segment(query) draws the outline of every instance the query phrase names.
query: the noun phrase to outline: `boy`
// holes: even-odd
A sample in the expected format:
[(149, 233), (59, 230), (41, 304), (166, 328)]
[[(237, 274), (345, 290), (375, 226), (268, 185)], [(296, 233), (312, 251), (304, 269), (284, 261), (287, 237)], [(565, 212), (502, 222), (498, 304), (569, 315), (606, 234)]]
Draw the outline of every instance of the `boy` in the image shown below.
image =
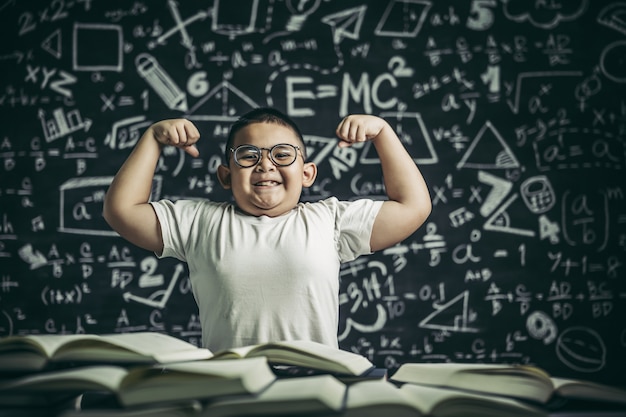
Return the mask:
[(312, 203), (299, 203), (302, 188), (312, 186), (317, 174), (317, 167), (306, 159), (304, 142), (298, 127), (285, 115), (275, 109), (261, 108), (245, 114), (231, 128), (225, 151), (225, 162), (218, 170), (218, 178), (222, 186), (232, 191), (235, 204), (193, 200), (148, 202), (153, 175), (162, 147), (168, 145), (181, 148), (194, 158), (199, 155), (195, 143), (201, 138), (197, 128), (186, 119), (163, 120), (149, 127), (115, 177), (107, 193), (104, 204), (104, 218), (120, 235), (138, 246), (154, 252), (160, 257), (172, 256), (188, 264), (194, 296), (199, 307), (203, 346), (215, 351), (227, 348), (280, 340), (306, 339), (337, 347), (339, 275), (340, 263), (393, 245), (408, 237), (425, 221), (432, 208), (427, 187), (420, 172), (392, 129), (383, 119), (368, 115), (351, 115), (342, 120), (336, 130), (340, 147), (368, 140), (372, 141), (380, 158), (388, 200), (383, 202), (364, 199), (345, 203), (334, 198)]

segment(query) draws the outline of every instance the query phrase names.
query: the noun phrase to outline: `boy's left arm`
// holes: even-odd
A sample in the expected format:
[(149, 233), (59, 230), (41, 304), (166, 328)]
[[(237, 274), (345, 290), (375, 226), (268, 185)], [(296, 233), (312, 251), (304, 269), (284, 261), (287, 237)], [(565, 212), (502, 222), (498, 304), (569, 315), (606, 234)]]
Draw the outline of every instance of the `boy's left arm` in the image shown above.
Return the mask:
[(422, 174), (398, 137), (391, 127), (384, 119), (370, 115), (351, 115), (344, 118), (340, 123), (337, 129), (337, 135), (341, 140), (338, 146), (349, 146), (354, 143), (370, 140), (373, 143), (377, 151), (381, 164), (386, 192), (389, 200), (384, 202), (375, 220), (370, 241), (371, 250), (376, 251), (392, 246), (408, 237), (422, 225), (429, 215), (432, 207), (430, 195)]

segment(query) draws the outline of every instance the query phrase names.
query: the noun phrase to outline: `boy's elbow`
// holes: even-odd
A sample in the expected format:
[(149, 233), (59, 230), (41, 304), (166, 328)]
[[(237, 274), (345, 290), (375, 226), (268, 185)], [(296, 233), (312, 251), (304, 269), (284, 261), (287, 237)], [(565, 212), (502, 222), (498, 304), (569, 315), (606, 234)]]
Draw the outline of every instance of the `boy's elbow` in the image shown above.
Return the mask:
[(428, 200), (419, 204), (415, 211), (414, 224), (415, 230), (416, 230), (423, 225), (430, 215), (432, 211), (432, 204), (429, 198)]
[(109, 196), (105, 195), (102, 212), (102, 216), (107, 223), (113, 230), (118, 231), (118, 230), (123, 219), (123, 213), (125, 210), (115, 204), (113, 199)]
[(116, 218), (115, 210), (109, 205), (105, 202), (104, 206), (103, 204), (102, 216), (108, 225), (115, 230), (116, 230)]

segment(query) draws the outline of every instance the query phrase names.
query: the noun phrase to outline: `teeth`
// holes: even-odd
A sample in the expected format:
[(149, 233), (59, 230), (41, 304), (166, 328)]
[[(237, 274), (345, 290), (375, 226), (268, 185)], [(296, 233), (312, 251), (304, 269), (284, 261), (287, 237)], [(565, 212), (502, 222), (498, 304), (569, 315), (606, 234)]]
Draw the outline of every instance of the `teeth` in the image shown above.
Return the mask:
[(256, 185), (263, 186), (273, 185), (278, 184), (274, 181), (262, 181), (257, 183), (256, 184)]

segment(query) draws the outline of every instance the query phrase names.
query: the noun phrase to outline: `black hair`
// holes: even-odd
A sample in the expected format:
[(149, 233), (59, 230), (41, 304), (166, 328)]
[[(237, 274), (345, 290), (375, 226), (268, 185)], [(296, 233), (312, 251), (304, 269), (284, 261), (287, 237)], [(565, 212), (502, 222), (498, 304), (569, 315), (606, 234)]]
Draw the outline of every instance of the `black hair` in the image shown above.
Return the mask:
[(272, 123), (286, 127), (295, 132), (301, 145), (301, 151), (304, 159), (306, 162), (306, 157), (304, 140), (301, 131), (295, 122), (285, 114), (275, 108), (265, 107), (261, 107), (252, 110), (239, 117), (231, 126), (224, 151), (224, 164), (228, 166), (230, 158), (230, 149), (233, 145), (235, 136), (238, 131), (247, 126), (254, 123)]

